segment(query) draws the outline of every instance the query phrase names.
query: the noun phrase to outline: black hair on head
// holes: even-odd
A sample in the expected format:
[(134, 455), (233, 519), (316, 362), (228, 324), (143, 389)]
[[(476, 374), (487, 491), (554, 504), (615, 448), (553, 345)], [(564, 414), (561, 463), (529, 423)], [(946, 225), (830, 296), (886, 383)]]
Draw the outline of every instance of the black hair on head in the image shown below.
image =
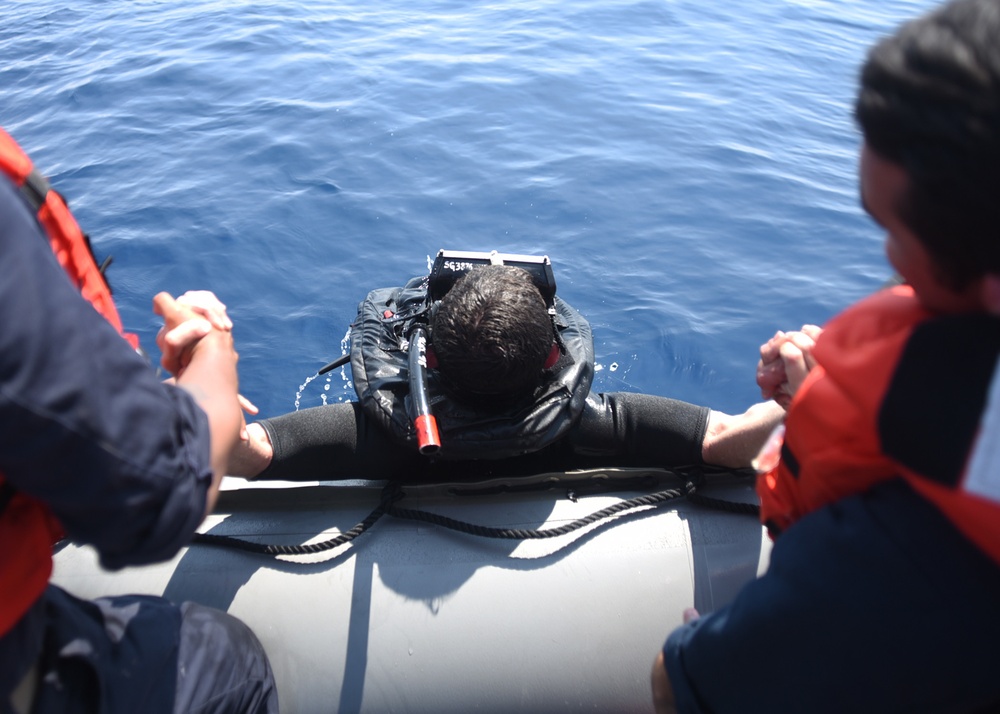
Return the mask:
[(896, 33), (882, 40), (871, 50), (862, 70), (855, 115), (868, 146), (878, 155), (904, 169), (911, 187), (897, 208), (903, 220), (933, 256), (941, 272), (941, 278), (954, 289), (961, 289), (986, 273), (1000, 273), (1000, 0), (953, 0), (937, 10), (903, 25)]
[(507, 404), (527, 396), (539, 385), (554, 338), (552, 321), (541, 294), (526, 271), (512, 266), (494, 265), (474, 268), (457, 281), (441, 301), (432, 322), (431, 336), (439, 371), (458, 399), (486, 403), (491, 396), (496, 403)]

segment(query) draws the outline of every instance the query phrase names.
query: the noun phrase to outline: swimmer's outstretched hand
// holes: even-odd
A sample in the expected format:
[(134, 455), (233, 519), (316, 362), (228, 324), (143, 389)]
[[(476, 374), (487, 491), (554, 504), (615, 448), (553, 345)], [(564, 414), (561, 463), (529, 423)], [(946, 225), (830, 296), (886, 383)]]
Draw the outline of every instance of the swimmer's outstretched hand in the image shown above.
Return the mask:
[(228, 465), (227, 474), (251, 479), (255, 478), (269, 466), (273, 458), (273, 448), (267, 433), (261, 424), (255, 422), (245, 426), (241, 433), (241, 440), (231, 452)]
[[(205, 309), (197, 310), (189, 304), (176, 300), (168, 292), (162, 292), (153, 297), (153, 312), (163, 317), (164, 323), (157, 335), (156, 342), (161, 352), (161, 365), (168, 372), (177, 378), (189, 364), (194, 346), (214, 329), (227, 329), (222, 327), (218, 328), (205, 316)], [(218, 321), (218, 312), (214, 311), (213, 315)], [(226, 309), (222, 306), (223, 316)]]
[(225, 331), (232, 331), (233, 324), (227, 313), (226, 305), (221, 302), (213, 292), (202, 290), (186, 292), (176, 299), (177, 304), (190, 308), (196, 314), (208, 320), (213, 328)]
[(760, 348), (761, 358), (757, 367), (757, 382), (763, 396), (768, 399), (772, 398), (780, 405), (786, 409), (800, 386), (816, 363), (812, 356), (812, 350), (823, 329), (813, 325), (804, 325), (800, 331), (790, 332), (779, 332)]
[[(165, 323), (157, 335), (157, 342), (162, 354), (161, 363), (165, 370), (176, 376), (185, 368), (190, 360), (190, 353), (196, 343), (213, 329), (230, 332), (233, 324), (226, 311), (226, 306), (210, 291), (188, 291), (176, 299), (165, 292), (158, 293), (153, 299), (154, 313), (163, 316)], [(242, 410), (251, 415), (258, 415), (259, 409), (241, 393), (238, 398)], [(245, 422), (240, 434), (243, 440), (247, 439)]]

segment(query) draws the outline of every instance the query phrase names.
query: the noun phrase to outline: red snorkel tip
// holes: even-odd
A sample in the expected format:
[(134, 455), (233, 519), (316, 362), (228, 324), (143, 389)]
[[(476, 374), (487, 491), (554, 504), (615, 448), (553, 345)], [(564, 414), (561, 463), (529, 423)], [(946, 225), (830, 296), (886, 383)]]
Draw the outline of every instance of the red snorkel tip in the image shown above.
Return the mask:
[(424, 455), (433, 455), (440, 449), (441, 443), (436, 420), (433, 415), (428, 414), (418, 416), (414, 421), (418, 444), (419, 452)]

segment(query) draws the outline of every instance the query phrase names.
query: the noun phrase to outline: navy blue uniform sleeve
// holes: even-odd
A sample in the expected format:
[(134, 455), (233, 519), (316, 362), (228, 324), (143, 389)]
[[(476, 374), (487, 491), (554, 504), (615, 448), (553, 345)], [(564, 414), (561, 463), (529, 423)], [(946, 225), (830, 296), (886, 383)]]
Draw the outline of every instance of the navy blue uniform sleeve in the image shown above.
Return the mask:
[(0, 326), (0, 471), (14, 487), (47, 503), (72, 538), (95, 545), (105, 567), (114, 568), (168, 558), (187, 542), (202, 519), (211, 477), (207, 416), (184, 391), (160, 382), (149, 366), (78, 292), (55, 259), (41, 228), (13, 184), (0, 177)]

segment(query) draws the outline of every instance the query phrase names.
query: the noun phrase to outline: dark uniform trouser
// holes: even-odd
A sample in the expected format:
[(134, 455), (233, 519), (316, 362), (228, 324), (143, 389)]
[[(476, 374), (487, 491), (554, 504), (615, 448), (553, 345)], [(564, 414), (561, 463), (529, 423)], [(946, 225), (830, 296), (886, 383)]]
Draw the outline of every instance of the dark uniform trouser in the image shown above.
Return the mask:
[(269, 714), (278, 714), (277, 692), (268, 660), (262, 646), (249, 628), (239, 620), (220, 611), (190, 602), (181, 605), (182, 619), (177, 670), (177, 683), (174, 710), (176, 714), (191, 712), (259, 712)]
[(743, 587), (732, 603), (674, 630), (662, 651), (680, 711), (748, 714), (779, 712), (875, 714), (946, 714), (1000, 712), (1000, 681), (996, 675), (1000, 637), (1000, 566), (966, 538), (936, 507), (898, 478), (823, 507), (799, 519), (774, 542), (767, 573)]
[(38, 662), (39, 679), (32, 710), (33, 714), (53, 712), (175, 714), (278, 713), (277, 693), (269, 663), (260, 642), (244, 623), (223, 612), (188, 602), (178, 606), (160, 597), (132, 595), (86, 601), (50, 585), (43, 597), (45, 622), (41, 656)]

